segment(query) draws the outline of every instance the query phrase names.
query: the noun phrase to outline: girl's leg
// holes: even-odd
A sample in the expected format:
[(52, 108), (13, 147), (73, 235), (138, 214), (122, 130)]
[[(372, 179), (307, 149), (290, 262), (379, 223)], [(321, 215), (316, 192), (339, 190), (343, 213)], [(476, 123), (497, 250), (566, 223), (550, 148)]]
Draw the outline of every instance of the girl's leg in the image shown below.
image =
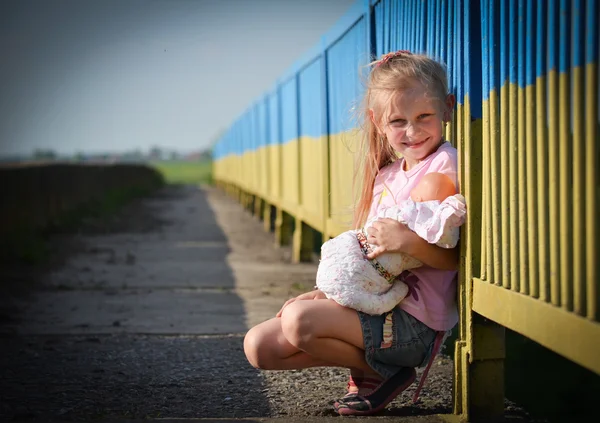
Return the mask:
[(322, 366), (333, 366), (334, 364), (324, 362), (313, 357), (289, 343), (282, 331), (281, 318), (273, 318), (269, 320), (261, 323), (249, 330), (244, 339), (244, 350), (247, 358), (251, 365), (257, 368), (267, 370), (284, 370), (299, 369)]
[(250, 330), (245, 337), (244, 344), (245, 353), (250, 363), (257, 368), (274, 370), (297, 369), (320, 366), (337, 366), (350, 368), (354, 372), (374, 373), (365, 360), (361, 325), (356, 311), (341, 306), (331, 300), (299, 300), (288, 305), (284, 310), (281, 318), (274, 318), (260, 324)]
[(371, 374), (375, 373), (365, 361), (363, 334), (359, 318), (356, 311), (339, 305), (332, 300), (307, 300), (293, 302), (285, 308), (281, 317), (282, 332), (289, 343), (299, 350), (303, 351), (318, 361)]

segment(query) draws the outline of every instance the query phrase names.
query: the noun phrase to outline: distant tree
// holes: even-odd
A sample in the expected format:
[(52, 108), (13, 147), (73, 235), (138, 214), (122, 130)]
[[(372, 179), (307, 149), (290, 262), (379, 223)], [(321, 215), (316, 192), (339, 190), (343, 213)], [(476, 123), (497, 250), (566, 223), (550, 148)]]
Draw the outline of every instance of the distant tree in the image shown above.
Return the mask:
[(206, 149), (200, 153), (200, 160), (209, 160), (212, 158), (212, 154), (211, 149)]
[(56, 152), (54, 150), (50, 149), (41, 149), (39, 148), (34, 150), (32, 156), (34, 160), (56, 160), (57, 156)]
[(158, 160), (162, 159), (162, 150), (161, 148), (157, 146), (153, 146), (150, 150), (149, 155), (149, 159), (152, 160)]

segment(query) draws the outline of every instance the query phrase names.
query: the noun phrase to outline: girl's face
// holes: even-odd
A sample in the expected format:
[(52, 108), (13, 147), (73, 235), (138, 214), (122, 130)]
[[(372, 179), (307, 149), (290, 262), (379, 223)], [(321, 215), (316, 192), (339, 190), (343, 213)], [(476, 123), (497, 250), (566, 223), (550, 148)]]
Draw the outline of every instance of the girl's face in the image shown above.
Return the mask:
[(379, 127), (394, 150), (404, 156), (407, 171), (423, 160), (437, 149), (443, 140), (442, 135), (443, 123), (450, 118), (448, 110), (452, 110), (454, 99), (451, 95), (446, 100), (446, 105), (437, 99), (422, 84), (415, 84), (412, 88), (404, 90), (392, 97), (389, 112), (384, 118)]

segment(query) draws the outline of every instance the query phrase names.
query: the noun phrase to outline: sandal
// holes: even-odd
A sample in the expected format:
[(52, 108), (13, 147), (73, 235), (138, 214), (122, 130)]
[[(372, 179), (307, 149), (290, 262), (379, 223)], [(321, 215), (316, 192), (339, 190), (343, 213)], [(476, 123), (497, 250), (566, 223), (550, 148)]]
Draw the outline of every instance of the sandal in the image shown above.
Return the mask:
[(347, 398), (351, 398), (358, 395), (358, 389), (365, 388), (373, 390), (377, 388), (381, 384), (381, 380), (373, 378), (354, 377), (351, 375), (347, 384), (347, 393), (341, 399), (334, 402), (334, 407), (336, 410), (340, 403), (345, 401)]
[(348, 394), (334, 404), (334, 408), (337, 413), (341, 415), (369, 415), (374, 414), (382, 410), (395, 398), (415, 381), (416, 377), (416, 372), (414, 368), (403, 368), (390, 378), (382, 382), (370, 393), (364, 396), (356, 394), (352, 395)]

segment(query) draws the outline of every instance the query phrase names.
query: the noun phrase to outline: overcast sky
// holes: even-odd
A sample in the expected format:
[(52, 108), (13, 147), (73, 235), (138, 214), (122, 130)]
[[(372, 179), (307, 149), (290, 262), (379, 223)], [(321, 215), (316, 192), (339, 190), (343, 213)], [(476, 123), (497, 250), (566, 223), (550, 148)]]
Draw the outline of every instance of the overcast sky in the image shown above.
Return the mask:
[(253, 100), (273, 86), (276, 79), (304, 53), (318, 43), (320, 38), (348, 10), (355, 0), (0, 0), (0, 155), (30, 153), (36, 148), (49, 148), (61, 153), (143, 150), (156, 146), (188, 152), (206, 148), (220, 130), (225, 129)]

